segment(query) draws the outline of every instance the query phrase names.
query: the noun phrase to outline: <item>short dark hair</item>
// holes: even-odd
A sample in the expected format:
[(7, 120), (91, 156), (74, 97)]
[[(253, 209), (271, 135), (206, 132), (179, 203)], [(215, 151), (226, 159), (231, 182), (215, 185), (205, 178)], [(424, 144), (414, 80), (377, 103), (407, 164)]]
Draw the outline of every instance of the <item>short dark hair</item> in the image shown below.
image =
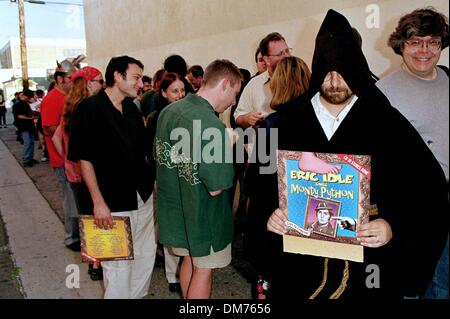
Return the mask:
[(44, 96), (45, 92), (41, 89), (37, 89), (35, 92), (38, 97), (40, 97)]
[(258, 63), (258, 56), (260, 52), (261, 52), (259, 47), (258, 47), (255, 53), (254, 59), (255, 57), (255, 63)]
[(33, 98), (34, 96), (34, 91), (27, 89), (23, 90), (23, 95), (29, 98)]
[(55, 71), (57, 72), (55, 72), (53, 77), (56, 82), (57, 78), (58, 77), (62, 77), (63, 79), (66, 74), (65, 72)]
[(201, 76), (202, 78), (204, 73), (204, 72), (203, 68), (199, 65), (194, 65), (189, 68), (188, 73), (192, 73), (192, 75), (196, 78)]
[(152, 80), (149, 76), (145, 75), (142, 76), (142, 81), (145, 82), (146, 82), (150, 83)]
[(227, 60), (215, 60), (206, 67), (202, 83), (202, 86), (205, 85), (212, 87), (215, 87), (221, 79), (225, 78), (229, 80), (231, 86), (233, 86), (237, 83), (240, 83), (243, 79), (242, 75), (236, 65), (234, 65), (231, 61)]
[(164, 69), (168, 72), (173, 72), (178, 74), (182, 77), (184, 78), (187, 74), (187, 64), (183, 57), (179, 55), (174, 54), (166, 58), (164, 62)]
[(262, 56), (267, 56), (269, 53), (269, 43), (272, 42), (281, 41), (285, 41), (284, 37), (279, 33), (278, 32), (275, 32), (268, 34), (266, 37), (262, 39), (259, 45), (259, 52), (260, 50)]
[(251, 78), (251, 74), (249, 70), (243, 68), (239, 68), (239, 70), (243, 78), (242, 82), (247, 83)]
[(421, 37), (424, 36), (439, 36), (441, 39), (441, 49), (445, 49), (449, 44), (449, 29), (448, 18), (431, 7), (427, 7), (423, 9), (418, 9), (404, 16), (400, 19), (394, 32), (390, 36), (388, 42), (388, 46), (392, 47), (395, 53), (399, 55), (403, 55), (404, 43), (411, 38), (417, 36)]
[(135, 64), (144, 70), (144, 66), (142, 62), (134, 58), (127, 56), (120, 56), (118, 57), (112, 57), (107, 66), (105, 74), (106, 86), (110, 87), (114, 86), (114, 72), (118, 71), (124, 78), (126, 75), (126, 71), (130, 64)]

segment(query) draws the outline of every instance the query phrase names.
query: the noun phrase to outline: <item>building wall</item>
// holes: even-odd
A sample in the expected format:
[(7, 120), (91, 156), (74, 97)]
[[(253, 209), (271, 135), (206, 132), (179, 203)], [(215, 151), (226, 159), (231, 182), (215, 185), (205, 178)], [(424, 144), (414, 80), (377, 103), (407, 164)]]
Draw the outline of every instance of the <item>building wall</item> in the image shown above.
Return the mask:
[[(73, 58), (80, 54), (86, 54), (86, 44), (84, 39), (61, 39), (39, 38), (27, 38), (27, 50), (28, 72), (30, 79), (34, 78), (39, 88), (45, 88), (49, 85), (48, 78), (48, 74), (53, 74), (56, 64), (56, 60), (60, 61), (68, 57)], [(20, 46), (18, 38), (10, 38), (8, 42), (0, 50), (0, 59), (1, 63), (0, 72), (0, 86), (4, 83), (9, 83), (4, 85), (9, 93), (17, 91), (18, 82), (14, 80), (22, 77), (20, 54)]]
[[(62, 60), (67, 57), (73, 58), (82, 53), (82, 54), (86, 54), (86, 45), (84, 39), (60, 39), (38, 38), (28, 38), (26, 43), (27, 45), (27, 51), (28, 69), (52, 69), (56, 68), (56, 60)], [(7, 44), (0, 50), (0, 57), (2, 64), (2, 68), (13, 68), (11, 69), (21, 68), (20, 51), (20, 44), (18, 38), (11, 38)]]
[[(294, 54), (302, 58), (311, 66), (315, 37), (328, 8), (332, 8), (344, 14), (353, 26), (359, 30), (363, 39), (363, 49), (374, 73), (384, 75), (400, 63), (401, 58), (386, 46), (386, 42), (401, 16), (417, 8), (431, 5), (448, 16), (449, 5), (447, 0), (380, 0), (231, 0), (90, 0), (84, 2), (84, 6), (87, 52), (90, 64), (104, 70), (111, 57), (126, 54), (141, 60), (145, 66), (145, 73), (151, 75), (162, 66), (164, 59), (171, 54), (181, 54), (190, 65), (197, 64), (205, 66), (215, 58), (226, 58), (255, 73), (253, 56), (259, 41), (268, 33), (278, 31), (285, 37), (290, 47), (294, 48)], [(369, 28), (365, 21), (373, 11), (365, 12), (374, 3), (379, 10), (379, 27)], [(448, 49), (442, 53), (441, 63), (448, 66)]]
[(8, 44), (3, 47), (0, 51), (0, 68), (4, 69), (8, 68), (12, 68), (12, 54), (11, 50), (12, 50), (8, 42)]

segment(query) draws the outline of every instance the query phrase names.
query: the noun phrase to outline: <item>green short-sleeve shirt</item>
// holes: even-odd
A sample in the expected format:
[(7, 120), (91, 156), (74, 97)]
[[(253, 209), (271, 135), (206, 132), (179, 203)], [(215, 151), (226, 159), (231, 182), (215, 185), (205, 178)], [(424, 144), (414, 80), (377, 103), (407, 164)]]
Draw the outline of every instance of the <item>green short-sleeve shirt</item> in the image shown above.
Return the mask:
[[(232, 241), (233, 229), (230, 198), (228, 189), (232, 186), (234, 173), (232, 161), (230, 140), (223, 123), (217, 118), (211, 105), (203, 98), (189, 93), (185, 98), (170, 105), (163, 110), (159, 116), (154, 146), (154, 151), (157, 164), (157, 207), (159, 238), (160, 242), (177, 248), (188, 248), (194, 258), (209, 255), (211, 246), (215, 252), (222, 250)], [(224, 190), (220, 195), (212, 197), (209, 192)]]

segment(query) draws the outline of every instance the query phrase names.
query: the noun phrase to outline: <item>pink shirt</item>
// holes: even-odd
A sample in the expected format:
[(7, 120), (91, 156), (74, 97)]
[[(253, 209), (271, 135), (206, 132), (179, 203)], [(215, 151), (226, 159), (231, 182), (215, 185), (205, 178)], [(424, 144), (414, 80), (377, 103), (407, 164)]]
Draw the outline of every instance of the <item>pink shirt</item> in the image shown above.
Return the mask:
[(54, 134), (55, 136), (64, 138), (63, 139), (64, 149), (64, 164), (65, 172), (67, 179), (70, 183), (80, 183), (82, 182), (81, 171), (78, 163), (68, 160), (67, 157), (68, 149), (69, 137), (67, 133), (63, 128), (61, 124), (60, 124)]

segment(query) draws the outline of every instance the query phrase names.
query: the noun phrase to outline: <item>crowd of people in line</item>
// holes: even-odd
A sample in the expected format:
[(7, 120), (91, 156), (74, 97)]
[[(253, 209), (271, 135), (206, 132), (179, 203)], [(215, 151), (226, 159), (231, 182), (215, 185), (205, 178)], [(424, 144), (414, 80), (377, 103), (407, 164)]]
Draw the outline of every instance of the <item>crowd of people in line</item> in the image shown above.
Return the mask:
[[(80, 251), (79, 214), (92, 214), (98, 228), (112, 229), (115, 215), (130, 217), (134, 254), (134, 260), (91, 262), (88, 272), (93, 280), (104, 280), (105, 298), (142, 298), (147, 294), (159, 244), (163, 247), (166, 274), (170, 291), (180, 293), (182, 298), (211, 298), (213, 269), (225, 267), (231, 263), (234, 224), (244, 235), (245, 253), (254, 271), (252, 294), (254, 298), (359, 299), (448, 298), (448, 178), (449, 88), (448, 69), (437, 65), (442, 51), (448, 46), (448, 18), (432, 8), (416, 9), (401, 18), (387, 43), (402, 59), (402, 64), (391, 74), (379, 80), (371, 71), (361, 47), (361, 37), (344, 16), (329, 9), (317, 35), (311, 69), (300, 57), (296, 57), (280, 32), (270, 33), (261, 40), (254, 57), (258, 72), (253, 76), (230, 61), (218, 59), (203, 67), (199, 65), (189, 67), (181, 55), (170, 55), (152, 78), (145, 76), (142, 62), (130, 56), (112, 57), (104, 73), (91, 66), (79, 68), (79, 60), (59, 62), (54, 75), (54, 87), (48, 93), (26, 90), (19, 94), (13, 106), (14, 122), (23, 145), (23, 167), (31, 167), (39, 162), (34, 159), (34, 141), (44, 136), (42, 161), (49, 159), (63, 190), (65, 245), (71, 250)], [(282, 237), (287, 231), (288, 212), (279, 208), (277, 173), (261, 175), (262, 162), (228, 162), (224, 157), (233, 146), (225, 127), (265, 129), (267, 138), (273, 128), (278, 129), (278, 149), (311, 152), (371, 155), (371, 176), (370, 203), (378, 208), (367, 224), (351, 224), (364, 250), (364, 263), (283, 252)], [(379, 266), (381, 276), (379, 288), (366, 286), (367, 266), (372, 264)], [(327, 223), (332, 215), (325, 202), (315, 210)], [(421, 226), (431, 213), (435, 221), (425, 234)], [(185, 132), (190, 138), (185, 148), (178, 143)], [(202, 158), (205, 149), (216, 160), (208, 161)], [(239, 205), (234, 217), (231, 208), (236, 200)], [(0, 121), (5, 101), (0, 96)]]

